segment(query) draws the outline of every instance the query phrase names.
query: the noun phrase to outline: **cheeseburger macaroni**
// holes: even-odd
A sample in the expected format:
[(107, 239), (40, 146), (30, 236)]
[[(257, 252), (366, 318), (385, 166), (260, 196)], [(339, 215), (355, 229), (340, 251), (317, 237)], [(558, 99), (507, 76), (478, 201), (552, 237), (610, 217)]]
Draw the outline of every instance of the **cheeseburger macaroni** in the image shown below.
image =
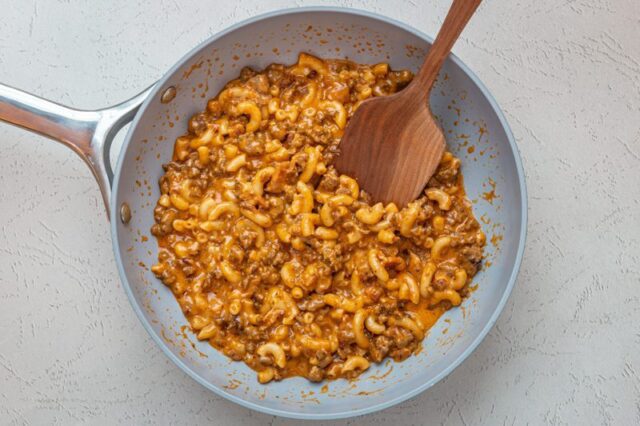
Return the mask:
[(353, 178), (338, 173), (332, 165), (346, 124), (361, 102), (372, 96), (386, 96), (404, 88), (413, 77), (409, 71), (392, 71), (387, 64), (361, 65), (345, 60), (322, 60), (302, 52), (294, 66), (274, 64), (259, 72), (246, 68), (207, 104), (206, 110), (190, 118), (188, 133), (177, 139), (173, 157), (160, 181), (161, 195), (154, 211), (155, 223), (151, 230), (159, 245), (158, 263), (151, 269), (173, 292), (198, 339), (206, 340), (230, 358), (250, 365), (261, 383), (301, 375), (312, 381), (356, 376), (387, 357), (400, 361), (415, 353), (429, 329), (444, 311), (459, 304), (469, 292), (469, 282), (481, 265), (485, 238), (465, 196), (459, 160), (447, 152), (421, 197), (402, 208), (370, 199)]

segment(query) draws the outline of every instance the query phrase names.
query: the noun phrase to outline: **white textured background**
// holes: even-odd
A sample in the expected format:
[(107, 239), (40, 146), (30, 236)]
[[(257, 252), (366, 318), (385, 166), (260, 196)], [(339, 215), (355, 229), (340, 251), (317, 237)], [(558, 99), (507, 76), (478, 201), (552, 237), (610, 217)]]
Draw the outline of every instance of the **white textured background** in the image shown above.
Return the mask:
[[(529, 192), (529, 236), (521, 275), (503, 315), (477, 351), (447, 379), (415, 399), (374, 415), (345, 422), (352, 425), (405, 424), (640, 424), (640, 93), (640, 2), (636, 0), (494, 0), (485, 2), (454, 50), (485, 82), (507, 115), (523, 156)], [(96, 183), (81, 160), (63, 146), (0, 123), (0, 424), (148, 423), (159, 424), (301, 424), (249, 411), (211, 394), (180, 371), (161, 354), (136, 319), (118, 279), (106, 220)], [(266, 10), (308, 4), (302, 1), (70, 1), (0, 0), (0, 81), (76, 107), (97, 108), (126, 99), (154, 81), (195, 44), (228, 25)], [(406, 22), (430, 34), (436, 33), (449, 1), (345, 1), (308, 3), (334, 4), (369, 9)]]

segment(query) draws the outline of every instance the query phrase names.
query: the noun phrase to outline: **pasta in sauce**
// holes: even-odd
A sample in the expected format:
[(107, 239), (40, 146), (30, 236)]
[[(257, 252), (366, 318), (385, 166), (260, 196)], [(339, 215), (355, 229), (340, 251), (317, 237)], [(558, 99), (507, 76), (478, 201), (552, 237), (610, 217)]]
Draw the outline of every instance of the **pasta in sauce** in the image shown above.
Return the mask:
[(481, 266), (485, 239), (465, 194), (459, 160), (447, 151), (422, 196), (401, 209), (372, 201), (353, 178), (338, 174), (332, 165), (346, 124), (361, 102), (369, 97), (390, 95), (408, 85), (413, 75), (407, 71), (392, 71), (387, 64), (361, 65), (345, 60), (322, 60), (303, 53), (292, 67), (273, 63), (260, 73), (246, 68), (207, 104), (206, 110), (190, 118), (188, 133), (176, 140), (173, 158), (160, 181), (161, 194), (154, 212), (155, 223), (151, 230), (159, 245), (158, 263), (151, 270), (171, 289), (197, 337), (206, 340), (230, 358), (250, 365), (262, 383), (300, 375), (312, 381), (355, 377), (388, 356), (399, 362), (416, 352), (429, 329), (446, 309), (459, 305), (469, 291), (469, 282)]

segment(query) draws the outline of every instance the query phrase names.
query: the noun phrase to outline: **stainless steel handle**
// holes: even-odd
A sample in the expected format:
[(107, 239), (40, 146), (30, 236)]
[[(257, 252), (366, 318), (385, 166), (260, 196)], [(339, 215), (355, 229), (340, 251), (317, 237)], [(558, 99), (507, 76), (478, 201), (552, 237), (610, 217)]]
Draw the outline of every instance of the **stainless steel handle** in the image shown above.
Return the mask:
[(0, 83), (0, 120), (16, 125), (56, 140), (74, 150), (87, 164), (97, 180), (108, 215), (113, 172), (109, 159), (109, 151), (114, 137), (123, 126), (132, 120), (139, 108), (152, 90), (152, 86), (129, 100), (111, 107), (94, 111), (89, 111), (72, 109)]

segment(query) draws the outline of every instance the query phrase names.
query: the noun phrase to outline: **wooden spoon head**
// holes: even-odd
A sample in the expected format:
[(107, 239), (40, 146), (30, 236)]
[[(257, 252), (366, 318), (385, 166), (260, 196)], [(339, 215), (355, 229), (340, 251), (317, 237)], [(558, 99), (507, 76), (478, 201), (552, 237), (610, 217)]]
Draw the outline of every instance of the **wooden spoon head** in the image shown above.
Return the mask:
[(375, 201), (395, 202), (400, 208), (418, 197), (437, 168), (445, 149), (445, 139), (423, 96), (417, 96), (410, 90), (411, 86), (400, 93), (386, 97), (376, 98), (363, 102), (349, 122), (340, 144), (340, 154), (336, 162), (336, 168), (340, 172), (356, 178), (361, 188), (368, 192)]

